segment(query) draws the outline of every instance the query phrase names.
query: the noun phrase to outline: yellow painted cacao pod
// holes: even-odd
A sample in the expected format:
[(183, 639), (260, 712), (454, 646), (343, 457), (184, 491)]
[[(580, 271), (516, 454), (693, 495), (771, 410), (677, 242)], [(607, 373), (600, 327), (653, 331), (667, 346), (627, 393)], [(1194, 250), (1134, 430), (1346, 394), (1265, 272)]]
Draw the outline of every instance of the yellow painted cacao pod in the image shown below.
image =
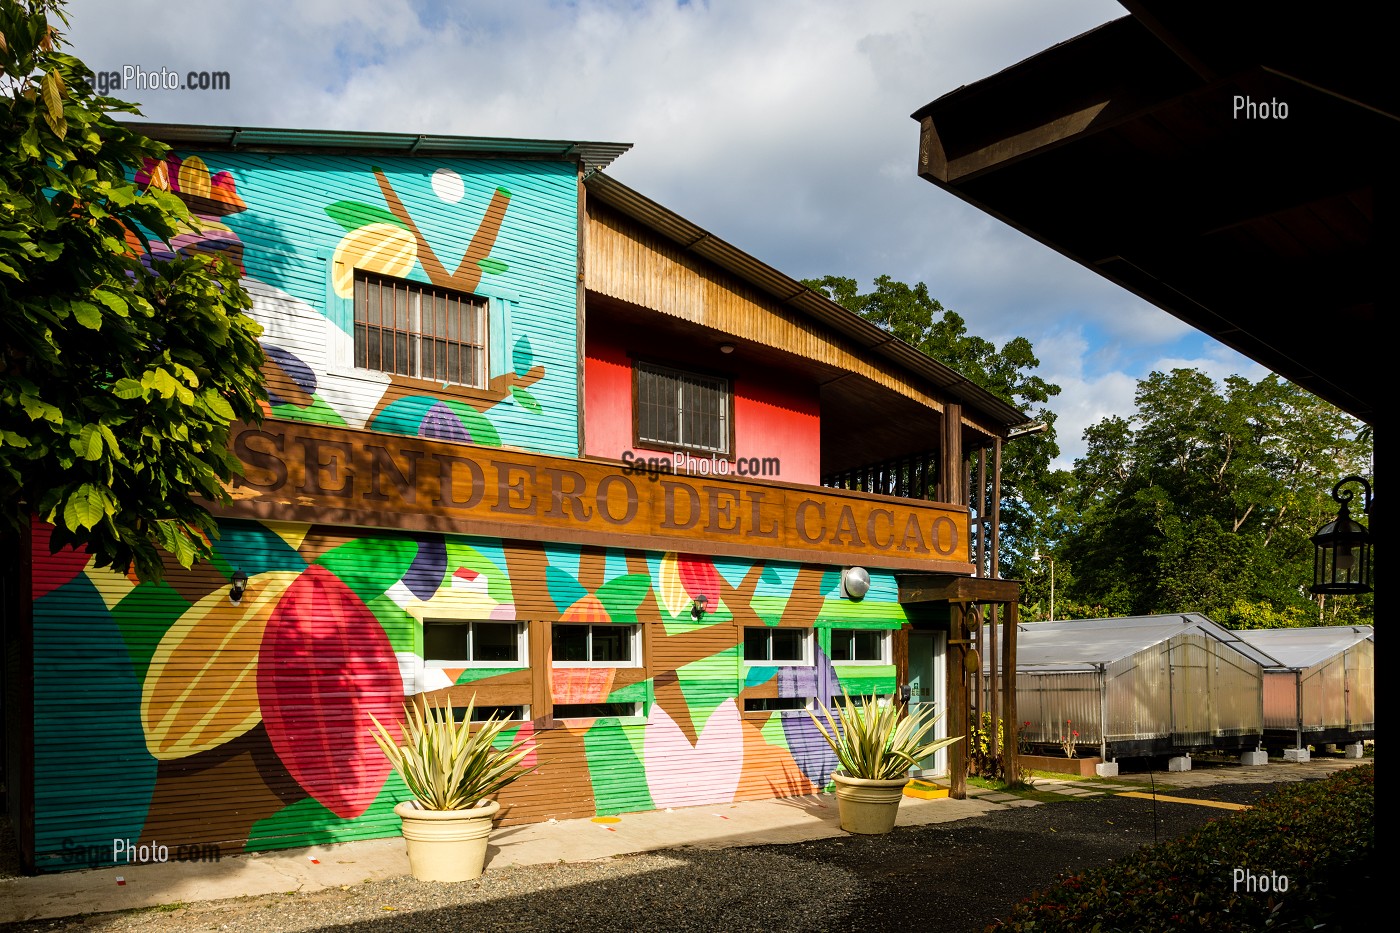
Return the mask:
[(417, 246), (414, 236), (402, 227), (386, 223), (372, 223), (357, 229), (342, 238), (333, 255), (333, 287), (336, 295), (343, 298), (353, 297), (355, 269), (360, 269), (392, 277), (403, 277), (411, 270), (416, 260)]

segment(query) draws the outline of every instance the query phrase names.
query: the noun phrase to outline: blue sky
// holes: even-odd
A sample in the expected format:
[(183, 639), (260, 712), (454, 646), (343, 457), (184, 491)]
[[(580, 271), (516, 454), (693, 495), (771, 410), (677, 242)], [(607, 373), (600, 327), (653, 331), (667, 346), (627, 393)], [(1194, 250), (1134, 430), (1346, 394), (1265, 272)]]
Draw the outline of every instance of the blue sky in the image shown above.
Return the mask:
[(970, 332), (1001, 342), (1018, 335), (1030, 338), (1042, 363), (1040, 374), (1064, 388), (1057, 400), (1063, 467), (1083, 452), (1082, 429), (1111, 414), (1130, 415), (1136, 380), (1155, 370), (1194, 365), (1219, 379), (1236, 372), (1258, 380), (1264, 369), (1081, 267), (916, 177), (917, 126), (908, 114), (934, 98), (1126, 13), (1109, 0), (863, 0), (711, 0), (707, 2), (485, 0), (450, 3), (403, 0), (69, 1), (71, 49), (95, 70), (227, 71), (228, 91), (120, 91), (154, 121), (631, 142), (636, 146), (608, 170), (621, 181), (795, 278), (845, 274), (868, 287), (877, 274), (928, 284), (932, 294), (967, 320)]

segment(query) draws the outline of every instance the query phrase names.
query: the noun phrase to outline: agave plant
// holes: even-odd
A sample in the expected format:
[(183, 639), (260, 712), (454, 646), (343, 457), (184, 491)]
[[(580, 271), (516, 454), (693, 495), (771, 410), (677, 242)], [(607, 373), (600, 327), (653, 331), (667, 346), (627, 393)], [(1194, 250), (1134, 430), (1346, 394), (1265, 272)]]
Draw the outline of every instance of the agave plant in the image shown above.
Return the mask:
[(510, 721), (495, 715), (473, 728), (474, 696), (462, 720), (457, 722), (450, 707), (405, 702), (406, 717), (401, 725), (403, 739), (401, 743), (371, 714), (373, 737), (421, 806), (430, 810), (459, 810), (471, 808), (537, 767), (521, 768), (520, 763), (530, 752), (531, 748), (497, 748), (494, 743)]
[(855, 705), (843, 688), (844, 704), (835, 715), (823, 704), (818, 703), (826, 724), (814, 713), (809, 714), (838, 759), (843, 773), (849, 777), (878, 780), (893, 780), (905, 777), (918, 762), (939, 749), (961, 740), (961, 736), (928, 741), (928, 737), (941, 715), (924, 708), (913, 714), (894, 704), (881, 706), (875, 693)]

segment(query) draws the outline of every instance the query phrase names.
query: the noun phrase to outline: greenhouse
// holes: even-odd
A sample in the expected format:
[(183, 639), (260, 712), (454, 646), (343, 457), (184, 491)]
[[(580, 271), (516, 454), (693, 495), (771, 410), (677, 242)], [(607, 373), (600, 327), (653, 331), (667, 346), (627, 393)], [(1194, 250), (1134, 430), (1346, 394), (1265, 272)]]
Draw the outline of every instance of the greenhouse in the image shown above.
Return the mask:
[(1016, 693), (1021, 747), (1058, 754), (1098, 755), (1108, 762), (1120, 757), (1188, 754), (1195, 749), (1255, 750), (1263, 740), (1263, 671), (1279, 666), (1272, 657), (1201, 614), (1186, 614), (1031, 623), (1018, 626)]
[(1248, 630), (1235, 633), (1254, 647), (1276, 659), (1276, 664), (1266, 666), (1264, 673), (1264, 720), (1266, 744), (1272, 748), (1290, 747), (1284, 755), (1294, 759), (1311, 744), (1348, 744), (1360, 757), (1360, 742), (1374, 738), (1375, 693), (1373, 628), (1369, 626), (1336, 626), (1295, 629)]

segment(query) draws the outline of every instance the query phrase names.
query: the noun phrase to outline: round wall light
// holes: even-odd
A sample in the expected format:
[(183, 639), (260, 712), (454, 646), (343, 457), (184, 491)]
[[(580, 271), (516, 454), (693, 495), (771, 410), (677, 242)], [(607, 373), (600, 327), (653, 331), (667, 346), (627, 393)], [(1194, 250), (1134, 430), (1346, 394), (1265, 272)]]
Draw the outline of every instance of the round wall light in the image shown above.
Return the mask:
[(868, 571), (860, 567), (850, 567), (843, 569), (841, 576), (841, 587), (842, 595), (853, 600), (860, 600), (865, 596), (870, 587), (870, 577)]

